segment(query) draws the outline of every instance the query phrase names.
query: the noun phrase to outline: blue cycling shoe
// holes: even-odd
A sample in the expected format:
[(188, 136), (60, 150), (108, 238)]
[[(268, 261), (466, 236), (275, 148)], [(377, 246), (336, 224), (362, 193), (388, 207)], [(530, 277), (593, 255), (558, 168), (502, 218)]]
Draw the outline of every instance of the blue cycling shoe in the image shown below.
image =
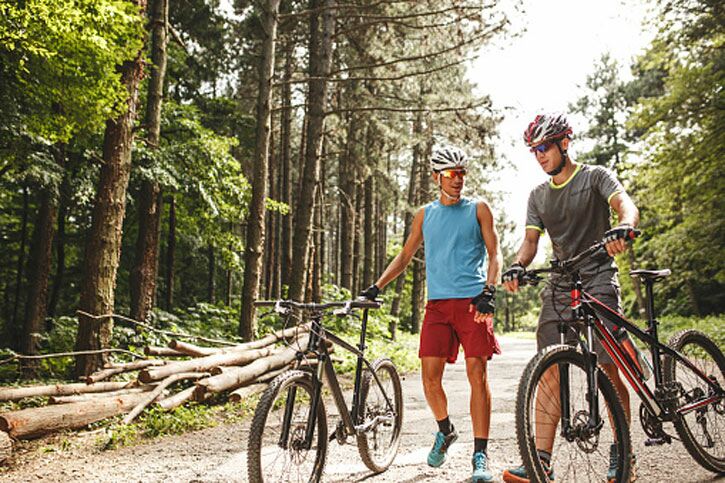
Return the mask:
[(447, 435), (446, 435), (438, 430), (433, 447), (429, 453), (427, 459), (428, 465), (432, 467), (439, 467), (446, 461), (448, 448), (458, 439), (458, 434), (455, 428)]
[(485, 483), (493, 481), (493, 475), (488, 468), (488, 459), (486, 453), (481, 451), (473, 453), (472, 461), (473, 471), (471, 483)]

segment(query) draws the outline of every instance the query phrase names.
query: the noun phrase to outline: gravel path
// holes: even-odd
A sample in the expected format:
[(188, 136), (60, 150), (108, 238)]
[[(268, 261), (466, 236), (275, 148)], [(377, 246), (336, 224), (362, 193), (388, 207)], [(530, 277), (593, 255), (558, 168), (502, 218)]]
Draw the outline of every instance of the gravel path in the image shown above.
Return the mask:
[[(93, 450), (93, 435), (78, 434), (68, 450), (46, 453), (39, 451), (18, 455), (9, 471), (0, 472), (0, 481), (25, 482), (29, 481), (140, 482), (211, 482), (246, 481), (246, 453), (247, 425), (224, 425), (187, 434), (162, 438), (147, 444), (110, 451)], [(332, 442), (328, 455), (324, 481), (333, 482), (469, 482), (472, 439), (468, 414), (468, 387), (463, 359), (446, 369), (444, 384), (449, 398), (450, 414), (461, 435), (459, 441), (451, 447), (449, 460), (439, 469), (428, 468), (425, 461), (436, 427), (427, 407), (418, 374), (411, 374), (404, 378), (403, 387), (406, 402), (404, 428), (400, 451), (393, 466), (383, 474), (373, 475), (363, 466), (354, 445), (339, 446)], [(514, 424), (515, 395), (520, 375), (525, 365), (534, 353), (534, 341), (501, 337), (503, 355), (492, 360), (489, 370), (493, 399), (492, 424), (489, 447), (492, 468), (499, 479), (503, 469), (518, 462)], [(637, 421), (633, 426), (633, 444), (638, 454), (640, 482), (678, 481), (685, 482), (725, 481), (700, 468), (688, 455), (680, 443), (659, 447), (643, 447), (644, 435)], [(334, 404), (329, 403), (328, 412), (334, 412)]]

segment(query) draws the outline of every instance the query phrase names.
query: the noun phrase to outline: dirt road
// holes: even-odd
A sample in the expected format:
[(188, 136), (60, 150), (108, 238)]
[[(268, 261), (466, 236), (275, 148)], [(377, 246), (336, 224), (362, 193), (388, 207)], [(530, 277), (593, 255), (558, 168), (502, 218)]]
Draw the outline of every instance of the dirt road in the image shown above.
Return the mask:
[[(211, 482), (246, 481), (246, 455), (247, 425), (224, 425), (184, 435), (163, 438), (148, 444), (111, 451), (102, 452), (82, 446), (63, 452), (41, 453), (19, 458), (10, 472), (0, 473), (0, 481), (38, 481)], [(468, 414), (468, 388), (463, 360), (446, 369), (445, 387), (448, 392), (451, 417), (461, 434), (459, 441), (452, 446), (450, 458), (442, 468), (431, 469), (424, 462), (437, 427), (427, 408), (418, 374), (408, 375), (403, 382), (406, 405), (403, 437), (399, 454), (393, 466), (382, 475), (373, 475), (361, 464), (355, 445), (339, 446), (334, 442), (328, 454), (325, 478), (327, 482), (469, 482), (472, 439)], [(516, 390), (521, 372), (534, 352), (534, 341), (501, 337), (503, 355), (491, 362), (489, 371), (493, 397), (492, 427), (489, 446), (492, 467), (498, 478), (504, 468), (518, 462), (514, 424), (514, 410)], [(672, 446), (644, 447), (642, 443), (645, 438), (637, 421), (632, 430), (634, 446), (639, 460), (639, 482), (677, 481), (682, 482), (718, 481), (713, 475), (702, 469), (689, 457), (679, 442), (674, 442)], [(334, 405), (328, 404), (328, 412), (333, 413)]]

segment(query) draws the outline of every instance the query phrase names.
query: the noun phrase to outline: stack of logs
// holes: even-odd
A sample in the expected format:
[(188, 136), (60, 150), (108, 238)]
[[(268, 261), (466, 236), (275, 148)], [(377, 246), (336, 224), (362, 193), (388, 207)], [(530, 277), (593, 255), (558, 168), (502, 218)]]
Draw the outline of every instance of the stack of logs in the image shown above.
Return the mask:
[[(213, 395), (223, 393), (227, 395), (227, 400), (238, 402), (263, 390), (274, 377), (290, 367), (295, 361), (296, 352), (307, 345), (309, 325), (303, 325), (281, 330), (255, 341), (224, 347), (203, 347), (173, 339), (167, 347), (145, 347), (145, 355), (149, 358), (128, 363), (112, 364), (86, 377), (84, 382), (56, 385), (21, 387), (0, 387), (0, 401), (16, 401), (32, 397), (48, 397), (48, 405), (19, 410), (0, 414), (0, 462), (4, 460), (3, 452), (9, 451), (12, 439), (28, 439), (59, 430), (80, 428), (97, 421), (125, 413), (123, 423), (128, 424), (147, 408), (154, 407), (170, 410), (190, 401), (204, 401)], [(170, 395), (171, 387), (180, 381), (194, 381), (192, 385)], [(129, 379), (128, 374), (137, 370), (136, 379)], [(123, 380), (111, 381), (118, 374)], [(317, 362), (307, 360), (308, 365)]]

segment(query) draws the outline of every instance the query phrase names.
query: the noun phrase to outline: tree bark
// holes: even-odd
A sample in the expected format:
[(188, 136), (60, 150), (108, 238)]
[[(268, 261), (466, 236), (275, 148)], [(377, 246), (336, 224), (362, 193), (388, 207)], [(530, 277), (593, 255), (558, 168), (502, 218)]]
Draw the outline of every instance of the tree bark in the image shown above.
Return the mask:
[(140, 360), (134, 362), (122, 364), (116, 364), (98, 371), (86, 377), (85, 380), (87, 384), (93, 384), (109, 378), (115, 375), (136, 370), (138, 370), (153, 366), (161, 366), (167, 364), (167, 361), (159, 360)]
[(355, 189), (356, 193), (355, 198), (355, 219), (353, 249), (353, 265), (352, 270), (353, 274), (352, 285), (352, 292), (355, 294), (360, 292), (361, 278), (360, 269), (361, 253), (363, 253), (362, 244), (362, 223), (364, 219), (362, 215), (364, 198), (364, 194), (363, 183), (355, 182)]
[[(422, 317), (422, 309), (424, 294), (424, 285), (425, 281), (424, 266), (422, 261), (423, 253), (423, 248), (421, 247), (413, 258), (413, 277), (411, 303), (411, 332), (415, 334), (419, 333)], [(417, 173), (418, 179), (417, 188), (415, 196), (415, 205), (421, 205), (426, 199), (426, 192), (425, 185), (427, 173), (424, 164), (424, 156), (422, 140), (418, 137), (419, 141), (415, 144), (413, 155), (415, 159), (414, 163), (418, 166)], [(416, 122), (415, 132), (422, 134), (422, 115), (417, 115)]]
[(340, 269), (341, 275), (340, 286), (352, 290), (353, 277), (354, 237), (356, 218), (355, 204), (356, 199), (355, 180), (358, 160), (357, 155), (358, 149), (357, 144), (358, 116), (354, 113), (349, 116), (345, 154), (340, 157), (339, 172), (340, 222)]
[[(157, 181), (145, 178), (142, 183), (139, 198), (139, 229), (136, 247), (136, 256), (135, 263), (131, 271), (131, 317), (137, 320), (145, 321), (155, 302), (156, 278), (158, 267), (160, 227), (162, 205), (161, 189)], [(151, 50), (151, 66), (145, 120), (147, 131), (147, 143), (151, 151), (159, 148), (161, 116), (167, 58), (169, 0), (151, 0), (150, 10)]]
[[(93, 314), (107, 314), (113, 312), (117, 270), (120, 258), (123, 219), (126, 205), (126, 194), (131, 167), (131, 153), (134, 135), (133, 127), (138, 99), (138, 88), (143, 72), (143, 49), (141, 49), (134, 60), (125, 62), (120, 68), (122, 83), (127, 87), (127, 109), (118, 118), (107, 122), (104, 136), (103, 161), (85, 254), (79, 307), (84, 311)], [(98, 321), (81, 315), (75, 346), (77, 350), (92, 350), (109, 347), (114, 322), (109, 318)], [(76, 376), (88, 375), (107, 362), (107, 354), (76, 356)], [(133, 0), (143, 14), (146, 4), (146, 0)]]
[(365, 181), (364, 188), (364, 217), (365, 221), (364, 230), (364, 255), (363, 278), (362, 287), (369, 287), (373, 282), (374, 260), (374, 249), (375, 245), (374, 236), (375, 217), (376, 217), (374, 206), (374, 195), (375, 187), (374, 176), (370, 175)]
[(199, 379), (207, 376), (209, 374), (193, 372), (195, 373), (179, 373), (171, 375), (162, 381), (147, 395), (126, 415), (122, 421), (122, 424), (128, 424), (140, 414), (145, 408), (156, 400), (164, 391), (170, 385), (180, 380), (189, 379)]
[(257, 120), (254, 160), (254, 170), (252, 188), (252, 197), (247, 225), (244, 275), (239, 333), (243, 340), (251, 340), (256, 332), (255, 313), (254, 303), (258, 296), (261, 255), (265, 234), (265, 201), (267, 194), (267, 178), (271, 115), (272, 81), (274, 73), (275, 46), (278, 18), (277, 18), (280, 0), (267, 0), (264, 9), (262, 24), (265, 37), (263, 40), (262, 57), (260, 61), (257, 106), (256, 112)]
[(0, 415), (0, 430), (8, 432), (10, 436), (19, 439), (28, 439), (59, 430), (80, 428), (97, 421), (125, 413), (147, 397), (146, 393), (136, 393), (81, 402), (25, 409), (6, 413)]
[(214, 304), (216, 300), (216, 268), (215, 253), (213, 245), (210, 243), (207, 248), (208, 272), (207, 270), (207, 299), (209, 303)]
[(66, 268), (66, 258), (65, 254), (66, 238), (66, 219), (68, 215), (69, 202), (70, 198), (70, 175), (66, 172), (61, 186), (57, 219), (56, 248), (56, 271), (53, 281), (50, 300), (48, 306), (48, 317), (54, 317), (56, 313), (59, 300), (62, 292)]
[[(281, 137), (281, 172), (282, 178), (280, 190), (281, 200), (290, 207), (290, 211), (285, 215), (281, 217), (281, 252), (280, 256), (281, 274), (281, 284), (289, 286), (289, 273), (292, 263), (292, 213), (291, 209), (292, 199), (292, 187), (291, 172), (292, 168), (291, 149), (291, 131), (292, 125), (291, 106), (291, 84), (287, 83), (282, 88)], [(293, 67), (292, 46), (287, 46), (283, 78), (287, 81), (291, 80)]]
[(133, 385), (133, 382), (123, 381), (118, 382), (104, 382), (95, 384), (77, 383), (52, 385), (20, 387), (8, 387), (0, 388), (0, 401), (14, 401), (29, 397), (72, 395), (86, 393), (103, 392), (119, 390)]
[(12, 321), (8, 330), (12, 346), (18, 349), (19, 345), (18, 313), (22, 288), (22, 283), (25, 265), (25, 256), (27, 240), (27, 230), (29, 211), (29, 192), (27, 186), (23, 186), (23, 201), (21, 225), (20, 236), (20, 245), (17, 264), (15, 286), (15, 291), (13, 304)]
[[(37, 220), (32, 238), (30, 256), (28, 262), (28, 291), (26, 302), (24, 328), (22, 336), (21, 350), (24, 355), (34, 355), (38, 354), (41, 335), (44, 330), (44, 323), (47, 311), (48, 297), (48, 285), (51, 268), (51, 260), (58, 206), (57, 197), (52, 188), (46, 187), (41, 192)], [(32, 359), (21, 360), (21, 369), (24, 378), (33, 378), (37, 376), (38, 361)], [(63, 164), (62, 159), (64, 155), (62, 150), (56, 157), (59, 164)]]
[(165, 300), (165, 307), (168, 312), (173, 308), (175, 271), (174, 268), (175, 264), (176, 234), (176, 219), (175, 196), (172, 195), (169, 199), (169, 207), (168, 232), (167, 236), (165, 285), (166, 285)]
[(305, 277), (309, 259), (308, 254), (310, 242), (311, 222), (317, 183), (319, 179), (320, 160), (319, 156), (323, 132), (325, 102), (327, 94), (327, 79), (330, 73), (335, 22), (335, 14), (336, 0), (310, 0), (311, 9), (323, 7), (321, 27), (319, 15), (315, 14), (310, 15), (309, 70), (310, 74), (308, 102), (308, 119), (303, 177), (299, 197), (296, 206), (293, 252), (289, 298), (297, 301), (303, 296)]
[(48, 400), (49, 404), (64, 404), (89, 401), (130, 394), (137, 394), (147, 392), (152, 390), (157, 386), (151, 385), (142, 386), (114, 391), (95, 393), (89, 393), (66, 396), (50, 396)]

